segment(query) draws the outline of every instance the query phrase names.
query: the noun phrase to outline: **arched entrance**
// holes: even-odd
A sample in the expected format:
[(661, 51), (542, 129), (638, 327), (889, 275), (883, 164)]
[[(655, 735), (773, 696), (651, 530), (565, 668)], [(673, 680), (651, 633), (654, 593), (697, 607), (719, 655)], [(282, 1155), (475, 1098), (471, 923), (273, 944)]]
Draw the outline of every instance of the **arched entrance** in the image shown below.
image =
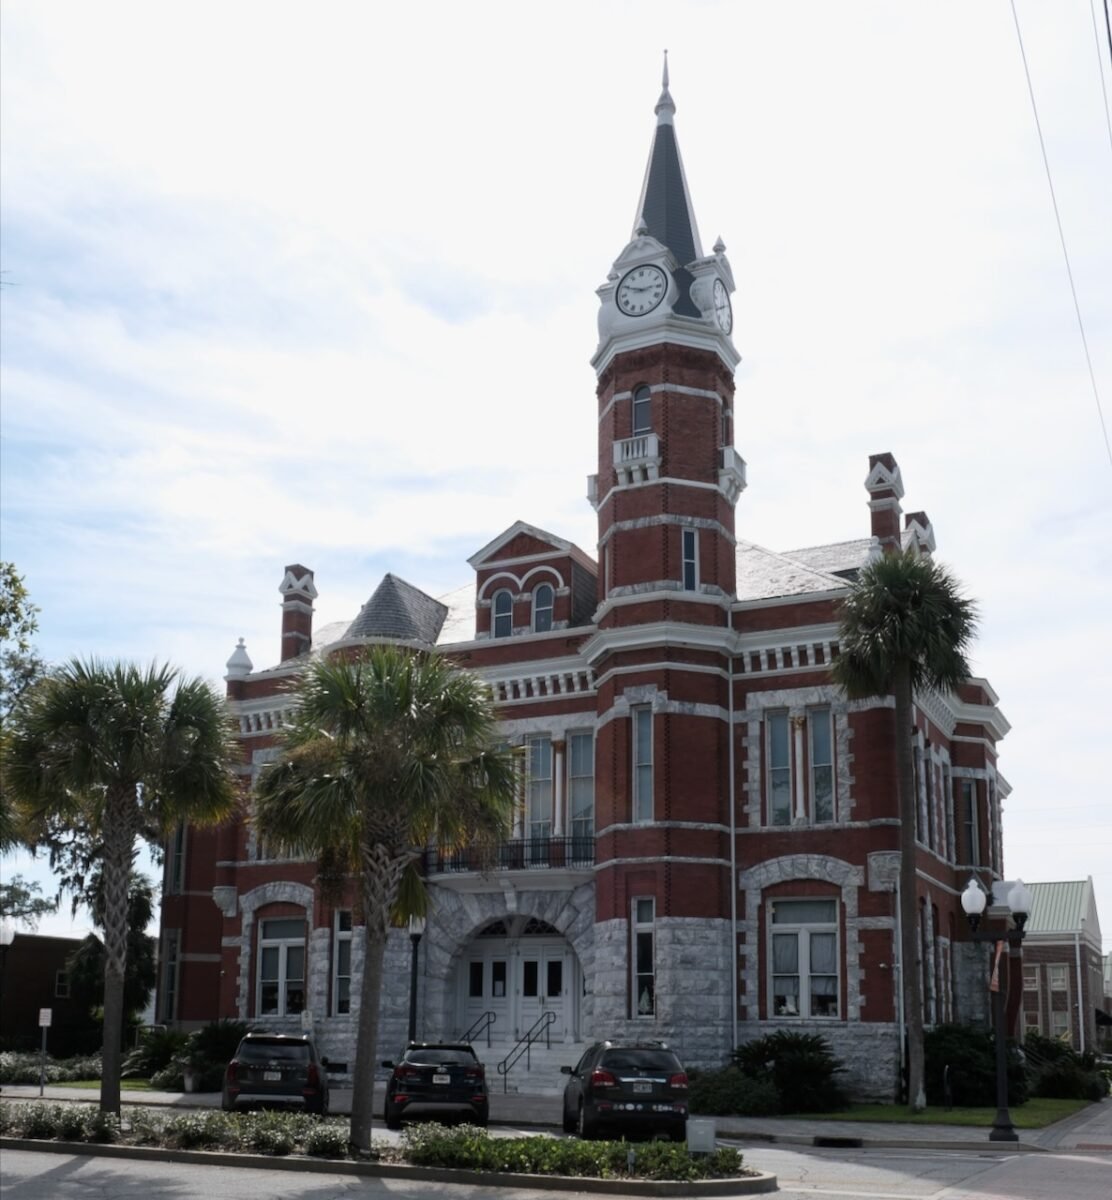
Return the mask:
[(461, 955), (457, 972), (457, 1026), (466, 1031), (487, 1012), (495, 1014), (490, 1032), (492, 1041), (508, 1045), (517, 1041), (548, 1011), (554, 1016), (548, 1033), (553, 1040), (577, 1041), (579, 1037), (579, 1000), (582, 990), (582, 973), (575, 952), (567, 939), (548, 923), (526, 915), (496, 919), (482, 928)]

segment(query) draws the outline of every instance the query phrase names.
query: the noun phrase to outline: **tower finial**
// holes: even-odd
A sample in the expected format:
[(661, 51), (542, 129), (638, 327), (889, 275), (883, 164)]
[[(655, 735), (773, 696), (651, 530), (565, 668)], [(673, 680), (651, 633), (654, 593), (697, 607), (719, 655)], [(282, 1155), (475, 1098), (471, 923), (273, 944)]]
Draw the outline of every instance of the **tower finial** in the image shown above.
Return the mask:
[(662, 92), (654, 110), (658, 118), (658, 124), (670, 124), (676, 107), (669, 92), (669, 80), (667, 52), (665, 48), (662, 78)]

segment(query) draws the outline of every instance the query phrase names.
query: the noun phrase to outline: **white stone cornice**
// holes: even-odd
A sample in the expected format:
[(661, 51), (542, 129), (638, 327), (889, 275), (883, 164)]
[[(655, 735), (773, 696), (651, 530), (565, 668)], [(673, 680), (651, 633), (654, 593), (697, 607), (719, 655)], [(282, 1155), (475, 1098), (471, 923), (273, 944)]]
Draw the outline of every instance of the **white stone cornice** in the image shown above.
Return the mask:
[[(732, 631), (725, 626), (711, 626), (665, 622), (659, 622), (643, 625), (597, 630), (580, 650), (586, 662), (593, 664), (607, 654), (628, 649), (643, 649), (654, 646), (671, 646), (709, 650), (730, 654), (735, 640)], [(675, 600), (675, 596), (669, 593), (670, 599)]]
[[(621, 607), (653, 601), (678, 602), (698, 604), (710, 604), (722, 609), (724, 616), (729, 604), (729, 597), (720, 588), (713, 591), (684, 591), (678, 581), (657, 581), (644, 586), (645, 590), (624, 592), (613, 591), (610, 597), (601, 604), (594, 615), (593, 625), (597, 626), (606, 615), (613, 610)], [(674, 587), (666, 587), (661, 584), (674, 584)]]
[(688, 348), (707, 350), (716, 354), (732, 373), (741, 361), (741, 355), (728, 337), (702, 318), (687, 318), (671, 313), (662, 313), (658, 319), (640, 319), (647, 323), (624, 328), (620, 332), (606, 334), (591, 362), (598, 375), (602, 374), (618, 354), (657, 346), (666, 343)]

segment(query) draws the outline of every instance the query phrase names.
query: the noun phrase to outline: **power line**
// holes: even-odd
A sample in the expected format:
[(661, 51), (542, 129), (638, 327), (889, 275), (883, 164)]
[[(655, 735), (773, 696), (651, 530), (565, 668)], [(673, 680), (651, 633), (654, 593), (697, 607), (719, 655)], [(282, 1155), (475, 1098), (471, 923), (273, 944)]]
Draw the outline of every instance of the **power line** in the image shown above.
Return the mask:
[(1100, 424), (1109, 461), (1112, 466), (1112, 447), (1104, 417), (1096, 378), (1084, 326), (1051, 173), (1025, 49), (1015, 4), (1015, 0), (1011, 0), (1011, 8), (1037, 131), (1060, 242), (1077, 320)]
[[(1105, 81), (1104, 62), (1100, 44), (1094, 0), (1090, 0), (1090, 4), (1096, 52), (1102, 92), (1104, 113), (1109, 136), (1110, 147), (1112, 147), (1112, 112), (1109, 108), (1108, 95)], [(1112, 28), (1109, 24), (1109, 17), (1108, 0), (1104, 0), (1104, 9), (1106, 28), (1109, 39), (1109, 49), (1110, 65), (1112, 65)]]

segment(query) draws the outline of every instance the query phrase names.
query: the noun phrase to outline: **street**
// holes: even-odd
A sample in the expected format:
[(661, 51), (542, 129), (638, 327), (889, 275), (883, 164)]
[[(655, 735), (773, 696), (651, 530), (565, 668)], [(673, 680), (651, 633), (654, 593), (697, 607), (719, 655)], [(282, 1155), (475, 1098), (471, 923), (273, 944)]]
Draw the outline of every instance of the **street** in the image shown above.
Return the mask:
[[(1112, 1154), (1076, 1150), (1048, 1154), (923, 1150), (804, 1150), (758, 1145), (744, 1148), (747, 1163), (778, 1175), (783, 1200), (829, 1197), (847, 1200), (1108, 1200), (1112, 1175)], [(329, 1173), (326, 1166), (314, 1173), (141, 1162), (48, 1153), (8, 1150), (0, 1166), (0, 1190), (5, 1200), (217, 1200), (466, 1200), (496, 1197), (506, 1200), (537, 1200), (570, 1193), (543, 1190), (357, 1178)], [(601, 1199), (603, 1193), (586, 1189), (573, 1193), (583, 1200)]]

